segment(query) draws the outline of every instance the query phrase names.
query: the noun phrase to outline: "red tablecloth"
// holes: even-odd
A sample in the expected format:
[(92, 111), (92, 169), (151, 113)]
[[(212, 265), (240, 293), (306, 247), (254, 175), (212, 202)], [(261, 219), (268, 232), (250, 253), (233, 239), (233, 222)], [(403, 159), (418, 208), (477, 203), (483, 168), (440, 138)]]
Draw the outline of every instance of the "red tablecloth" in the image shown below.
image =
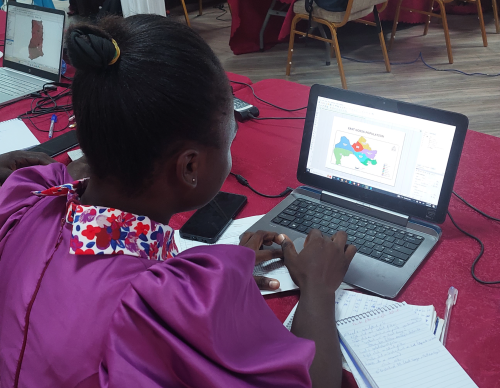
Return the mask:
[[(454, 285), (459, 291), (458, 302), (454, 309), (450, 325), (447, 346), (453, 356), (480, 387), (500, 387), (500, 359), (497, 348), (500, 343), (500, 326), (497, 321), (500, 316), (500, 286), (485, 286), (473, 281), (470, 272), (470, 267), (479, 250), (478, 244), (460, 233), (448, 219), (442, 226), (443, 234), (438, 246), (418, 270), (403, 289), (397, 300), (420, 305), (434, 305), (440, 318), (444, 316), (444, 309), (448, 288)], [(265, 193), (276, 194), (284, 190), (287, 186), (295, 187), (301, 184), (295, 179), (303, 127), (303, 120), (264, 121), (240, 123), (238, 133), (232, 147), (233, 161), (232, 171), (242, 175), (257, 189)], [(500, 138), (468, 131), (454, 190), (479, 208), (500, 218), (500, 179), (500, 168), (496, 160), (497, 151), (500, 147)], [(451, 199), (450, 212), (460, 226), (478, 236), (485, 244), (485, 253), (477, 268), (477, 275), (484, 280), (500, 280), (500, 224), (486, 220), (455, 199)], [(253, 85), (258, 96), (286, 108), (296, 108), (307, 105), (309, 87), (281, 80), (264, 80)], [(246, 195), (249, 201), (240, 216), (245, 217), (265, 213), (278, 203), (280, 199), (266, 199), (258, 196), (236, 182), (235, 177), (229, 176), (222, 190)], [(268, 304), (282, 322), (298, 299), (298, 292), (289, 292), (284, 294), (266, 297)], [(257, 106), (261, 117), (291, 116), (300, 117), (304, 115), (304, 111), (289, 113), (277, 110), (257, 101), (248, 89), (242, 89), (236, 96)], [(175, 215), (170, 224), (178, 229), (185, 221), (190, 213)], [(346, 373), (343, 387), (357, 387), (351, 375)]]
[[(234, 54), (241, 54), (259, 51), (259, 33), (272, 0), (227, 0), (231, 7), (232, 15), (231, 35), (229, 44)], [(268, 49), (278, 42), (285, 41), (290, 33), (291, 24), (294, 14), (291, 6), (286, 17), (271, 16), (264, 35), (265, 48)], [(424, 23), (427, 18), (423, 15), (406, 11), (401, 11), (399, 21), (403, 23)], [(394, 20), (394, 17), (397, 4), (397, 0), (389, 0), (387, 8), (380, 14), (381, 20)], [(410, 8), (423, 9), (427, 10), (428, 4), (428, 0), (405, 0), (402, 5)], [(474, 4), (463, 6), (451, 6), (448, 12), (455, 13), (476, 13), (476, 8)], [(279, 4), (292, 4), (297, 0), (279, 0), (275, 7), (278, 8)], [(491, 6), (491, 1), (484, 5), (489, 9)]]
[[(474, 281), (470, 274), (470, 266), (478, 251), (477, 244), (457, 231), (448, 219), (442, 226), (443, 237), (435, 250), (414, 275), (397, 299), (412, 304), (428, 305), (433, 304), (440, 316), (444, 316), (444, 304), (448, 288), (454, 285), (459, 291), (458, 301), (453, 311), (448, 338), (448, 349), (471, 377), (481, 387), (500, 387), (500, 359), (496, 348), (500, 342), (500, 327), (497, 323), (500, 311), (500, 286), (483, 286)], [(296, 179), (296, 170), (304, 120), (242, 122), (232, 147), (233, 159), (233, 172), (241, 174), (258, 190), (272, 194), (280, 193), (286, 186), (295, 187), (300, 184)], [(476, 206), (500, 218), (500, 180), (496, 179), (500, 174), (500, 169), (496, 157), (500, 148), (500, 139), (470, 131), (467, 136), (455, 186), (456, 191)], [(500, 249), (500, 225), (484, 219), (453, 198), (450, 205), (450, 211), (459, 224), (482, 239), (486, 247), (484, 256), (477, 268), (477, 275), (484, 279), (491, 280), (500, 278), (500, 264), (498, 260)], [(281, 80), (264, 80), (253, 85), (258, 96), (287, 108), (306, 107), (309, 87)], [(258, 196), (239, 184), (231, 175), (224, 184), (222, 190), (247, 195), (248, 202), (239, 217), (244, 217), (265, 213), (278, 203), (279, 199), (266, 199)], [(249, 89), (240, 85), (234, 85), (237, 96), (257, 106), (261, 117), (277, 116), (290, 117), (302, 117), (305, 111), (290, 113), (279, 111), (256, 100)], [(265, 297), (268, 303), (280, 320), (284, 320), (298, 299), (298, 291)], [(0, 120), (11, 119), (28, 110), (31, 102), (26, 100), (0, 110)], [(191, 213), (183, 213), (172, 218), (171, 225), (177, 229), (185, 222)], [(345, 373), (343, 387), (357, 387), (351, 374)], [(47, 133), (37, 132), (28, 121), (28, 126), (40, 141), (47, 141)], [(249, 78), (228, 74), (230, 78), (249, 83)], [(69, 160), (67, 156), (61, 156), (59, 160), (65, 163)], [(0, 11), (0, 31), (3, 31), (2, 15)], [(48, 127), (48, 122), (42, 124)]]

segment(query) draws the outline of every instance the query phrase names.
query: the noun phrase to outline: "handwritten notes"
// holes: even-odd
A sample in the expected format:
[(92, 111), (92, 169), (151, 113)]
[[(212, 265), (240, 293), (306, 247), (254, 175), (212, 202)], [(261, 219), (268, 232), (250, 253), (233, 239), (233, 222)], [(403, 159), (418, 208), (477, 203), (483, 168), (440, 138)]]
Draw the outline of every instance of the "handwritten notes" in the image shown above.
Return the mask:
[(372, 387), (383, 388), (401, 387), (410, 388), (424, 387), (429, 388), (462, 388), (477, 387), (456, 361), (422, 321), (408, 305), (394, 304), (370, 312), (336, 322), (346, 356), (351, 358), (355, 366)]

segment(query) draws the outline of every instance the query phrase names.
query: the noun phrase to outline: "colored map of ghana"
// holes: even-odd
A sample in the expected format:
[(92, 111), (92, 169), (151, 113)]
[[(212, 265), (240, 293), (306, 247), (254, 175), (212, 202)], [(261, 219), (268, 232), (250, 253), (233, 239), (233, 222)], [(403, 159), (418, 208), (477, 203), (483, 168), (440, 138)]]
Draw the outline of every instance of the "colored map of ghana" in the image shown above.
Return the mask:
[(358, 141), (351, 145), (347, 137), (342, 136), (339, 143), (335, 144), (334, 153), (336, 164), (340, 166), (342, 157), (347, 157), (351, 155), (351, 154), (355, 156), (359, 162), (366, 166), (370, 165), (375, 165), (378, 163), (375, 159), (377, 152), (376, 150), (372, 150), (364, 137), (361, 136)]
[(41, 21), (32, 20), (32, 36), (28, 46), (29, 56), (30, 59), (33, 60), (39, 57), (44, 55), (43, 50), (43, 25)]

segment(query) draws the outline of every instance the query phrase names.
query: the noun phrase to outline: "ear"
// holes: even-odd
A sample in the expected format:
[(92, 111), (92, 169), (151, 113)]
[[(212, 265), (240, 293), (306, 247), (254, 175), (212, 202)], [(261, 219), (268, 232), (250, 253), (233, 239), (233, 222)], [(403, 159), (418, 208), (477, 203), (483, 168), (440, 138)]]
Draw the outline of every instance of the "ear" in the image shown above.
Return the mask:
[(197, 186), (200, 163), (200, 155), (198, 150), (191, 149), (187, 149), (180, 154), (177, 159), (176, 168), (177, 179), (181, 184), (186, 186), (190, 188), (194, 188)]

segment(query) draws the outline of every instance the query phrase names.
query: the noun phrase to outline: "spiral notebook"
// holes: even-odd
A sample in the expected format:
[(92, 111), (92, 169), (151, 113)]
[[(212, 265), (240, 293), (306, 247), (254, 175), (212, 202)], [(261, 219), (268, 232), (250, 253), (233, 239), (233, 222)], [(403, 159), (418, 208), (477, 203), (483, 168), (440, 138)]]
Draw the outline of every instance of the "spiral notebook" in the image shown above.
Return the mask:
[(394, 388), (398, 387), (413, 388), (421, 387), (432, 388), (468, 388), (477, 386), (447, 350), (423, 323), (421, 319), (408, 305), (397, 303), (337, 321), (337, 327), (344, 356), (350, 360), (363, 379), (367, 387), (376, 388)]

